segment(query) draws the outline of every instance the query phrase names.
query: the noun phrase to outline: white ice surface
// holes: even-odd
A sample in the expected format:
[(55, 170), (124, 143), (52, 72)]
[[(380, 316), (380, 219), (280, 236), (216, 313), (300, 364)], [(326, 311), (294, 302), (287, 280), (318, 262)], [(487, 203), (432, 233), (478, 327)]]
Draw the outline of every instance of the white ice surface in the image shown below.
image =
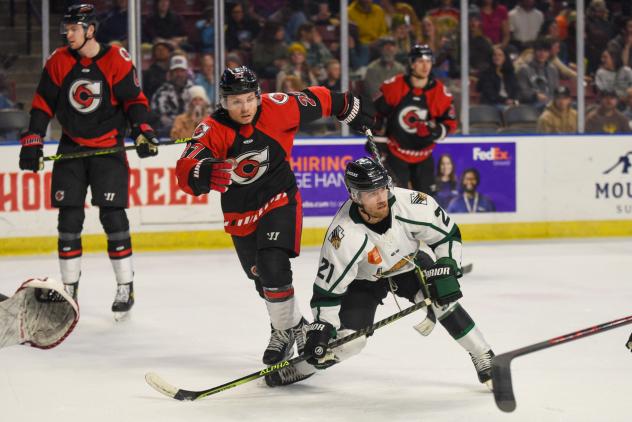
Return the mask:
[[(190, 389), (210, 388), (262, 369), (260, 358), (269, 336), (266, 308), (243, 273), (234, 252), (141, 253), (135, 254), (137, 303), (128, 322), (115, 324), (110, 311), (116, 283), (106, 254), (85, 255), (79, 297), (82, 318), (73, 334), (60, 346), (47, 352), (17, 345), (0, 351), (0, 421), (129, 422), (254, 420), (259, 421), (352, 421), (632, 421), (632, 354), (623, 347), (632, 329), (631, 325), (516, 359), (512, 366), (518, 410), (508, 415), (496, 409), (491, 393), (478, 383), (470, 358), (439, 325), (429, 337), (421, 337), (411, 327), (422, 319), (422, 311), (377, 331), (363, 353), (300, 384), (270, 390), (260, 379), (196, 402), (179, 402), (158, 394), (144, 382), (144, 373), (153, 370), (177, 386)], [(632, 314), (632, 240), (604, 240), (466, 244), (464, 262), (474, 262), (474, 272), (462, 278), (463, 303), (497, 354), (606, 321)], [(23, 280), (37, 275), (59, 277), (56, 257), (0, 258), (0, 292), (10, 294)], [(293, 261), (294, 281), (300, 305), (306, 314), (319, 252), (312, 248)], [(390, 297), (378, 311), (378, 319), (398, 310)]]

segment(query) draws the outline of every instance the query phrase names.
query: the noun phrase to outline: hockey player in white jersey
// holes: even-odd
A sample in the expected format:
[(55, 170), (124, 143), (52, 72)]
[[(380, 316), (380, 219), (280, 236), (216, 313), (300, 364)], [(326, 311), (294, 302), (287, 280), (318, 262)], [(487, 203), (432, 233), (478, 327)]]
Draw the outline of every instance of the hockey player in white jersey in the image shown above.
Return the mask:
[[(480, 381), (491, 389), (491, 361), (494, 354), (470, 316), (457, 301), (462, 295), (457, 278), (461, 277), (461, 235), (458, 227), (433, 198), (417, 191), (391, 187), (390, 179), (384, 168), (372, 159), (362, 158), (350, 163), (346, 168), (345, 181), (351, 198), (339, 210), (328, 230), (321, 251), (311, 304), (315, 320), (307, 328), (305, 354), (313, 357), (307, 360), (317, 368), (324, 369), (359, 352), (367, 342), (365, 336), (332, 350), (328, 350), (328, 342), (373, 324), (377, 307), (389, 291), (416, 304), (429, 296), (432, 301), (432, 310), (448, 333), (470, 354)], [(309, 373), (295, 374), (281, 371), (276, 377), (277, 384), (286, 384), (305, 378)], [(427, 334), (434, 324), (427, 319), (420, 329)], [(436, 261), (427, 254), (419, 251), (424, 247), (436, 257)], [(421, 277), (419, 267), (424, 270), (425, 277)]]

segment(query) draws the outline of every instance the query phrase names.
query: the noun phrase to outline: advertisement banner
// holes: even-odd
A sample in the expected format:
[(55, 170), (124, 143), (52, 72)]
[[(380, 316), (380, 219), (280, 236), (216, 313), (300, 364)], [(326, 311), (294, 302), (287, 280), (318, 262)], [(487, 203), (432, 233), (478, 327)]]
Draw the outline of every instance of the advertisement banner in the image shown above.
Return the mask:
[(431, 193), (443, 208), (450, 213), (512, 212), (516, 212), (516, 148), (513, 142), (488, 143), (439, 143), (433, 153), (436, 177), (435, 190)]

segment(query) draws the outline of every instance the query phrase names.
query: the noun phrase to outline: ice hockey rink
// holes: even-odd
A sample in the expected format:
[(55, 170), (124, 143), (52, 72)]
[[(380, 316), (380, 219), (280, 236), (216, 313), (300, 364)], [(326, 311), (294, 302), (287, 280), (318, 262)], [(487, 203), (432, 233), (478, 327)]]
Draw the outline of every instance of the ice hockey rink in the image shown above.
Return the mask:
[[(629, 421), (632, 410), (632, 354), (623, 347), (632, 329), (630, 325), (519, 358), (512, 363), (517, 410), (509, 415), (496, 409), (492, 394), (479, 384), (469, 357), (439, 325), (429, 337), (422, 337), (411, 327), (423, 318), (422, 310), (375, 332), (364, 352), (297, 385), (271, 389), (261, 379), (195, 402), (179, 402), (158, 394), (144, 382), (144, 373), (153, 370), (177, 386), (190, 389), (208, 389), (264, 368), (260, 359), (270, 334), (265, 306), (243, 274), (233, 251), (135, 253), (137, 302), (130, 320), (115, 324), (110, 311), (115, 285), (107, 254), (85, 254), (79, 298), (82, 316), (76, 329), (62, 345), (47, 352), (17, 345), (0, 351), (0, 402), (2, 421), (134, 421), (229, 421), (233, 420), (286, 421)], [(532, 241), (464, 244), (464, 262), (474, 262), (474, 271), (462, 279), (463, 303), (497, 354), (632, 313), (632, 239), (591, 240)], [(58, 276), (57, 258), (50, 256), (0, 258), (0, 291), (9, 295), (22, 281), (33, 276)], [(295, 287), (303, 310), (306, 315), (319, 251), (309, 247), (293, 264)], [(391, 296), (377, 312), (380, 319), (398, 310)]]

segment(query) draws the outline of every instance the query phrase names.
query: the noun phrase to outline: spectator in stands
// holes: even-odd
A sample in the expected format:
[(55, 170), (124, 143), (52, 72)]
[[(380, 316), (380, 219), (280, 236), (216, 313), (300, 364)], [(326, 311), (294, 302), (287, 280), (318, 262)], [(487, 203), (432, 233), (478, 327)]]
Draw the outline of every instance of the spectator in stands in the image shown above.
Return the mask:
[(214, 39), (215, 35), (214, 14), (213, 6), (207, 6), (202, 13), (202, 19), (198, 20), (195, 24), (198, 33), (197, 37), (200, 45), (199, 49), (201, 53), (214, 53)]
[(310, 17), (310, 21), (314, 23), (317, 26), (327, 26), (331, 25), (338, 26), (340, 22), (335, 18), (330, 9), (329, 1), (322, 0), (317, 2), (317, 9), (315, 14)]
[(216, 85), (214, 77), (214, 56), (210, 54), (203, 54), (200, 59), (200, 71), (196, 73), (193, 82), (195, 85), (203, 88), (206, 94), (207, 102), (211, 103), (215, 101), (215, 85)]
[(412, 47), (416, 42), (416, 38), (412, 30), (412, 26), (407, 22), (405, 16), (397, 14), (393, 16), (391, 26), (391, 31), (397, 45), (397, 50), (395, 58), (398, 62), (404, 65), (408, 64), (408, 53)]
[(180, 16), (170, 10), (170, 0), (156, 0), (153, 13), (147, 17), (143, 24), (143, 40), (146, 42), (152, 42), (157, 38), (161, 38), (169, 40), (176, 46), (185, 47), (187, 38), (183, 21)]
[(437, 37), (437, 32), (433, 20), (428, 17), (424, 17), (421, 22), (422, 33), (422, 37), (420, 43), (428, 45), (433, 51), (439, 51), (439, 41)]
[(426, 16), (432, 20), (435, 26), (437, 38), (441, 41), (441, 38), (450, 38), (459, 32), (459, 26), (460, 14), (459, 9), (453, 7), (453, 0), (439, 0), (439, 7), (429, 10)]
[(480, 183), (480, 174), (478, 170), (474, 168), (469, 168), (464, 171), (461, 176), (461, 189), (462, 193), (458, 196), (452, 199), (446, 211), (449, 213), (468, 213), (491, 212), (496, 212), (495, 205), (491, 199), (485, 195), (481, 194), (477, 191)]
[(283, 70), (277, 74), (276, 87), (276, 91), (281, 91), (282, 87), (282, 82), (285, 76), (293, 74), (298, 77), (309, 86), (317, 85), (318, 83), (306, 62), (306, 49), (299, 43), (294, 42), (288, 47), (288, 52), (290, 55), (290, 64)]
[(597, 70), (601, 61), (601, 54), (607, 47), (608, 42), (614, 35), (612, 27), (608, 17), (608, 10), (604, 0), (592, 0), (586, 12), (585, 31), (585, 42), (586, 58), (588, 62), (587, 73), (593, 75)]
[(608, 43), (608, 49), (617, 50), (621, 52), (621, 60), (624, 66), (632, 67), (632, 17), (626, 17), (623, 22), (621, 33), (618, 35)]
[(283, 78), (281, 85), (281, 91), (286, 93), (293, 92), (299, 92), (308, 87), (300, 78), (294, 75), (288, 75)]
[(460, 11), (452, 6), (454, 0), (439, 0), (439, 7), (428, 11), (427, 17), (431, 19), (434, 24), (436, 41), (438, 47), (435, 51), (435, 63), (432, 70), (437, 78), (458, 78), (460, 75), (460, 58), (459, 54), (460, 46), (459, 27)]
[(618, 97), (614, 91), (604, 91), (600, 93), (600, 106), (589, 112), (586, 118), (586, 133), (605, 133), (609, 134), (618, 133), (631, 133), (629, 122), (627, 118), (622, 113), (617, 110)]
[(311, 67), (319, 66), (324, 66), (324, 63), (333, 58), (333, 57), (327, 48), (323, 43), (320, 35), (313, 23), (308, 22), (301, 25), (298, 30), (297, 42), (303, 45), (306, 50), (306, 62)]
[(279, 71), (287, 65), (288, 59), (287, 45), (285, 43), (285, 34), (282, 24), (272, 21), (267, 21), (264, 25), (256, 40), (254, 42), (254, 46), (252, 54), (252, 61), (254, 69), (258, 76), (265, 79), (270, 79), (275, 78)]
[(173, 51), (173, 45), (166, 40), (157, 38), (152, 48), (152, 62), (148, 69), (143, 72), (143, 91), (147, 98), (151, 98), (160, 85), (161, 85), (166, 81), (170, 58)]
[(192, 85), (186, 92), (185, 99), (187, 103), (185, 112), (176, 116), (173, 123), (170, 133), (171, 139), (177, 139), (191, 137), (199, 123), (208, 115), (213, 111), (210, 105), (210, 101), (206, 94), (206, 90), (201, 86), (197, 85)]
[(577, 132), (577, 112), (571, 106), (572, 100), (569, 89), (564, 86), (558, 86), (554, 92), (553, 99), (546, 107), (544, 111), (539, 117), (537, 123), (537, 133), (543, 133), (565, 134)]
[(632, 86), (632, 69), (622, 63), (620, 51), (614, 47), (610, 47), (602, 53), (601, 58), (602, 63), (600, 67), (596, 72), (595, 81), (596, 86), (599, 91), (614, 91), (620, 100), (624, 100), (627, 94), (627, 89)]
[(447, 209), (451, 201), (458, 196), (458, 190), (455, 167), (451, 155), (446, 153), (440, 156), (438, 162), (434, 185), (432, 185), (431, 189), (433, 197), (442, 208)]
[(502, 109), (516, 104), (519, 96), (519, 88), (513, 65), (506, 57), (504, 50), (499, 46), (494, 46), (492, 54), (492, 65), (485, 71), (480, 74), (477, 84), (477, 90), (481, 93), (480, 102), (486, 104), (495, 105)]
[(151, 107), (152, 111), (160, 115), (161, 128), (157, 131), (159, 136), (168, 136), (176, 116), (184, 112), (186, 104), (184, 96), (187, 90), (193, 85), (187, 76), (189, 71), (187, 57), (180, 55), (175, 55), (171, 57), (168, 75), (168, 80), (159, 87), (152, 97), (151, 102)]
[[(547, 19), (543, 22), (538, 38), (546, 38), (550, 40), (551, 44), (553, 43), (553, 40), (560, 40), (560, 36), (559, 27), (555, 19)], [(568, 51), (566, 43), (559, 43), (557, 50), (557, 57), (564, 63), (568, 63)]]
[(490, 67), (492, 60), (493, 46), (489, 39), (483, 34), (480, 15), (478, 11), (469, 12), (469, 49), (470, 75), (478, 76), (482, 72), (486, 70)]
[(248, 3), (247, 11), (251, 18), (255, 20), (262, 21), (267, 21), (270, 16), (284, 7), (288, 2), (287, 0), (250, 0), (246, 3)]
[(340, 62), (336, 59), (332, 59), (327, 62), (325, 67), (327, 76), (325, 80), (321, 85), (326, 87), (332, 91), (341, 92), (341, 69)]
[(479, 0), (478, 2), (480, 10), (480, 14), (482, 23), (482, 30), (484, 35), (490, 40), (493, 45), (500, 44), (504, 49), (508, 46), (510, 38), (509, 19), (507, 7), (501, 4), (498, 4), (498, 0)]
[(400, 73), (405, 73), (406, 67), (394, 59), (397, 51), (397, 46), (393, 37), (384, 37), (379, 41), (381, 42), (382, 52), (380, 57), (372, 62), (368, 65), (364, 81), (365, 94), (371, 98), (375, 97), (379, 92), (379, 88), (383, 82)]
[(622, 112), (626, 118), (630, 121), (630, 127), (632, 127), (632, 88), (628, 88), (627, 92), (626, 101), (626, 106), (623, 112)]
[(395, 19), (403, 20), (406, 24), (413, 38), (413, 43), (408, 47), (407, 52), (421, 37), (421, 22), (413, 6), (405, 2), (400, 1), (394, 2), (390, 0), (380, 0), (380, 4), (385, 12), (387, 24), (391, 29), (391, 33), (393, 33), (393, 27)]
[(530, 104), (539, 109), (544, 108), (548, 102), (552, 99), (552, 95), (555, 89), (559, 84), (559, 72), (549, 61), (551, 48), (549, 42), (543, 39), (540, 39), (535, 42), (533, 59), (518, 70), (517, 78), (519, 86), (519, 100), (523, 103)]
[(102, 43), (109, 43), (113, 41), (117, 41), (121, 42), (127, 40), (128, 34), (127, 0), (116, 0), (108, 12), (107, 12), (99, 18), (99, 30), (97, 34), (98, 41)]
[(304, 0), (293, 0), (287, 2), (284, 7), (281, 8), (276, 12), (269, 16), (269, 20), (275, 21), (284, 25), (285, 35), (286, 39), (285, 40), (288, 44), (296, 41), (297, 30), (302, 24), (308, 21), (308, 20), (304, 12), (305, 9)]
[(564, 61), (560, 58), (560, 54), (562, 46), (567, 44), (562, 43), (560, 39), (548, 37), (551, 47), (551, 57), (550, 61), (557, 69), (562, 79), (576, 79), (577, 75), (576, 69), (576, 65), (574, 63), (567, 65), (568, 62)]
[(226, 20), (225, 43), (227, 51), (240, 50), (248, 52), (252, 51), (252, 45), (260, 30), (260, 26), (258, 22), (245, 15), (244, 7), (239, 1), (228, 6), (228, 16)]
[(359, 34), (359, 45), (356, 47), (358, 55), (359, 65), (364, 66), (368, 65), (370, 56), (369, 51), (370, 46), (378, 40), (379, 38), (388, 34), (388, 29), (384, 11), (379, 5), (375, 4), (370, 0), (354, 0), (348, 7), (348, 19), (357, 26)]
[(536, 40), (542, 24), (544, 20), (544, 16), (542, 12), (535, 8), (535, 0), (520, 0), (518, 5), (509, 12), (509, 24), (512, 42), (520, 48), (524, 48)]

